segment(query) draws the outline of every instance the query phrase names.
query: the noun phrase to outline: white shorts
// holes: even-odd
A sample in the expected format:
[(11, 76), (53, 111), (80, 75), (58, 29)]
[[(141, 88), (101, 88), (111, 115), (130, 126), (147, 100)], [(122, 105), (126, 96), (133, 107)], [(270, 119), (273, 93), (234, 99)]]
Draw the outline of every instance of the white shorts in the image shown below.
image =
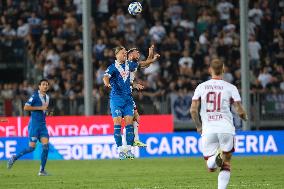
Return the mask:
[(213, 133), (211, 134), (206, 134), (202, 136), (202, 147), (203, 155), (205, 159), (216, 154), (217, 150), (220, 148), (221, 151), (226, 152), (234, 152), (234, 136), (233, 134), (225, 133)]

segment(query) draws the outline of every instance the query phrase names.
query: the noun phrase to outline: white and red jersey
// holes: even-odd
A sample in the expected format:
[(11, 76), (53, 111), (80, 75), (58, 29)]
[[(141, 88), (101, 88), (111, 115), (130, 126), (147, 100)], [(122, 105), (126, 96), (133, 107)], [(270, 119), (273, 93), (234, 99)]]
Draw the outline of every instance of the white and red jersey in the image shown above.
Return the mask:
[(236, 86), (233, 85), (223, 80), (217, 79), (212, 79), (198, 85), (194, 93), (192, 100), (201, 100), (201, 105), (200, 114), (202, 122), (202, 134), (215, 133), (228, 133), (235, 134), (235, 128), (233, 124), (233, 117), (230, 109), (232, 102), (241, 101), (241, 98)]

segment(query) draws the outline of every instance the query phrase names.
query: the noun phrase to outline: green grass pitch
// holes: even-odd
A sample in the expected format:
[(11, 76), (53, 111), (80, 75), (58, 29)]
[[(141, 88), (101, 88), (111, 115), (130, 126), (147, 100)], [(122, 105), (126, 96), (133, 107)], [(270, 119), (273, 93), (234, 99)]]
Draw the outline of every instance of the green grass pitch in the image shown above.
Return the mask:
[[(56, 189), (65, 189), (76, 188), (85, 189), (89, 188), (96, 189), (102, 188), (107, 189), (180, 189), (207, 188), (212, 189), (217, 188), (217, 179), (218, 173), (208, 173), (203, 158), (170, 158), (168, 159), (144, 159), (126, 160), (122, 161), (118, 160), (104, 160), (82, 161), (49, 161), (47, 165), (47, 169), (51, 176), (43, 177), (37, 176), (39, 166), (39, 162), (35, 161), (18, 161), (11, 170), (6, 170), (6, 161), (0, 161), (0, 189), (11, 189), (15, 188), (28, 189), (39, 189), (43, 188)], [(259, 156), (257, 157), (233, 157), (232, 164), (232, 171), (231, 180), (228, 188), (243, 189), (276, 189), (284, 188), (284, 156), (264, 157)]]

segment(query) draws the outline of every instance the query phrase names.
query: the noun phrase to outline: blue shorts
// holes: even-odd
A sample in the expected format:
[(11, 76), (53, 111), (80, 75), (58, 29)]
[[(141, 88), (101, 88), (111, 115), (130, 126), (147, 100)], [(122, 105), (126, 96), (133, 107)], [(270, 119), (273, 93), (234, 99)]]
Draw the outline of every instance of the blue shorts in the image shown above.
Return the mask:
[(134, 116), (134, 110), (133, 101), (132, 97), (123, 97), (125, 98), (117, 97), (112, 97), (110, 100), (110, 105), (111, 113), (113, 118), (117, 117)]
[(30, 142), (36, 142), (42, 138), (49, 138), (48, 129), (47, 131), (46, 123), (40, 123), (35, 121), (31, 121), (33, 122), (30, 122), (28, 127), (29, 139)]

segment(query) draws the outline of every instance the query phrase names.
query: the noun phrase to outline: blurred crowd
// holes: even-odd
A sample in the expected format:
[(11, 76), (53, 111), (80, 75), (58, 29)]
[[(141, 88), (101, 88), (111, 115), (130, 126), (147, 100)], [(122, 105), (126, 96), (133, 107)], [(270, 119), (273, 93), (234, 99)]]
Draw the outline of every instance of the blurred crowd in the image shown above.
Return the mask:
[[(123, 45), (127, 48), (138, 47), (144, 60), (147, 55), (150, 44), (155, 44), (156, 52), (162, 55), (160, 59), (148, 68), (139, 70), (136, 76), (137, 81), (145, 86), (145, 90), (141, 93), (135, 93), (136, 98), (149, 100), (154, 103), (165, 99), (173, 93), (184, 95), (192, 92), (199, 83), (209, 78), (208, 66), (212, 58), (219, 57), (225, 61), (225, 67), (224, 80), (234, 84), (239, 88), (241, 84), (239, 19), (240, 19), (239, 1), (227, 0), (209, 0), (205, 1), (193, 0), (144, 0), (142, 4), (143, 8), (142, 14), (134, 17), (126, 11), (130, 0), (94, 0), (92, 4), (92, 16), (90, 20), (91, 35), (93, 43), (92, 50), (92, 61), (94, 68), (94, 88), (93, 93), (96, 103), (107, 97), (106, 90), (103, 86), (102, 78), (105, 70), (114, 60), (113, 46)], [(37, 82), (43, 77), (49, 79), (51, 85), (50, 94), (55, 100), (62, 97), (72, 100), (83, 96), (82, 7), (82, 0), (0, 0), (0, 45), (3, 57), (11, 58), (11, 51), (17, 52), (12, 56), (19, 56), (25, 53), (29, 67), (27, 71), (29, 78), (21, 83), (1, 83), (0, 88), (0, 96), (4, 98), (12, 98), (16, 95), (23, 99), (30, 95)], [(275, 93), (284, 91), (284, 0), (255, 0), (249, 2), (248, 22), (250, 75), (251, 88), (252, 92), (271, 92)], [(96, 113), (100, 113), (99, 107)]]

